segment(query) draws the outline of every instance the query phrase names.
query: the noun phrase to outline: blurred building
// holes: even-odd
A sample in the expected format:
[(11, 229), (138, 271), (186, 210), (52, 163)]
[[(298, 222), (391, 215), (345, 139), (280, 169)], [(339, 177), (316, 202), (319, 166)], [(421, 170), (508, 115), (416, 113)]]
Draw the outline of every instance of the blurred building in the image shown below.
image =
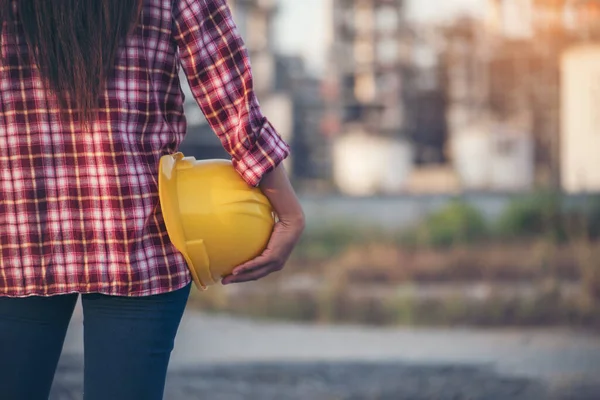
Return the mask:
[(404, 101), (406, 128), (414, 149), (414, 161), (418, 169), (445, 164), (447, 159), (445, 150), (448, 132), (445, 111), (447, 107), (446, 79), (444, 72), (444, 65), (440, 56), (445, 44), (444, 36), (437, 26), (421, 25), (413, 25), (408, 27), (410, 34), (404, 37), (405, 44), (410, 50), (409, 62), (402, 66), (402, 95)]
[[(498, 45), (500, 49), (492, 64), (492, 76), (504, 75), (502, 82), (497, 82), (495, 93), (501, 93), (500, 89), (517, 88), (521, 96), (519, 108), (523, 109), (528, 108), (529, 117), (530, 129), (534, 139), (536, 183), (557, 189), (561, 188), (563, 170), (561, 129), (562, 123), (561, 100), (565, 97), (560, 93), (565, 87), (561, 85), (562, 77), (561, 65), (564, 52), (584, 37), (593, 40), (595, 32), (597, 37), (599, 18), (592, 22), (594, 13), (598, 13), (598, 1), (591, 0), (491, 0), (492, 4), (505, 10), (498, 15), (502, 29), (494, 32), (503, 39)], [(493, 106), (505, 106), (515, 98), (497, 96), (491, 100)], [(514, 3), (521, 3), (518, 7)], [(510, 75), (504, 71), (511, 71)]]
[(457, 192), (459, 187), (455, 171), (448, 162), (448, 141), (450, 132), (446, 112), (449, 105), (447, 88), (447, 78), (443, 56), (446, 44), (444, 32), (437, 25), (417, 22), (407, 26), (407, 32), (403, 38), (409, 56), (406, 64), (402, 66), (402, 92), (405, 108), (406, 129), (413, 151), (413, 166), (403, 187), (404, 192), (419, 194), (429, 194)]
[[(573, 31), (569, 31), (569, 2), (562, 0), (488, 0), (488, 13), (483, 20), (457, 20), (445, 30), (446, 43), (445, 56), (448, 104), (447, 113), (451, 140), (450, 153), (464, 188), (478, 190), (528, 190), (537, 185), (559, 189), (561, 185), (561, 55), (574, 41)], [(577, 30), (580, 25), (571, 23), (572, 29)], [(503, 173), (498, 171), (501, 165)]]
[[(593, 85), (595, 70), (593, 51), (586, 47), (583, 51), (580, 43), (593, 44), (600, 40), (600, 2), (596, 0), (492, 0), (493, 4), (504, 9), (500, 16), (502, 30), (497, 32), (502, 39), (498, 43), (491, 62), (490, 73), (492, 77), (491, 107), (507, 113), (509, 106), (517, 104), (519, 109), (528, 111), (522, 113), (521, 120), (529, 120), (534, 141), (536, 182), (541, 185), (573, 191), (577, 186), (574, 182), (574, 165), (567, 156), (575, 148), (583, 148), (593, 143), (584, 138), (586, 130), (582, 131), (580, 137), (574, 134), (572, 121), (585, 119), (586, 105), (590, 100), (589, 87)], [(600, 166), (600, 162), (593, 163), (582, 158), (577, 161), (579, 179), (586, 181)], [(573, 87), (577, 86), (578, 76), (587, 76), (587, 86), (573, 92)], [(588, 170), (580, 170), (586, 162)], [(573, 104), (578, 104), (574, 110)]]
[(523, 83), (527, 78), (519, 69), (520, 65), (507, 55), (519, 49), (526, 54), (527, 47), (521, 47), (525, 42), (518, 39), (498, 39), (491, 29), (486, 28), (490, 22), (464, 17), (455, 21), (444, 29), (445, 45), (442, 56), (444, 65), (447, 103), (446, 114), (449, 132), (449, 157), (458, 177), (460, 189), (471, 191), (516, 191), (529, 189), (533, 183), (533, 147), (531, 129), (528, 85)]
[(574, 47), (565, 52), (562, 62), (563, 75), (562, 86), (562, 138), (561, 159), (563, 172), (562, 177), (562, 184), (565, 190), (570, 193), (591, 192), (600, 192), (600, 160), (597, 153), (600, 148), (600, 113), (598, 109), (600, 102), (600, 45), (587, 44)]
[[(595, 43), (600, 36), (600, 0), (488, 0), (486, 18), (462, 17), (442, 26), (410, 24), (404, 17), (404, 2), (397, 0), (332, 0), (332, 40), (328, 75), (324, 87), (325, 112), (323, 130), (332, 140), (333, 178), (341, 192), (352, 195), (407, 192), (506, 191), (526, 191), (538, 186), (555, 188), (566, 187), (574, 168), (599, 169), (593, 160), (577, 159), (573, 151), (568, 158), (563, 147), (577, 139), (573, 127), (563, 120), (567, 115), (574, 120), (584, 113), (564, 91), (574, 86), (577, 74), (595, 79), (593, 57), (575, 63), (571, 48), (581, 42)], [(590, 93), (586, 104), (593, 104)], [(570, 90), (575, 98), (577, 90)]]
[(578, 42), (596, 42), (600, 41), (600, 0), (574, 0), (568, 3), (566, 17), (567, 28)]
[(332, 166), (330, 142), (329, 137), (325, 135), (323, 89), (322, 79), (309, 75), (304, 59), (299, 56), (276, 56), (275, 91), (283, 93), (287, 93), (291, 100), (292, 108), (292, 133), (291, 145), (293, 149), (292, 167), (294, 172), (295, 183), (299, 190), (311, 192), (329, 190), (330, 188)]
[(444, 78), (447, 106), (445, 112), (450, 136), (452, 140), (476, 126), (482, 125), (488, 121), (489, 117), (488, 107), (489, 81), (487, 74), (487, 68), (489, 57), (488, 49), (491, 41), (483, 35), (485, 31), (477, 20), (470, 18), (465, 18), (457, 20), (442, 31), (445, 39), (445, 45), (441, 55), (445, 79)]
[(600, 113), (597, 108), (600, 101), (600, 0), (582, 0), (571, 4), (570, 11), (571, 20), (569, 28), (574, 38), (574, 43), (562, 53), (561, 66), (561, 147), (560, 151), (562, 186), (567, 193), (600, 192), (600, 160), (596, 151), (600, 146)]
[(486, 5), (487, 6), (486, 23), (488, 31), (494, 35), (499, 35), (511, 39), (530, 39), (534, 34), (534, 16), (533, 12), (534, 0), (489, 0)]
[(332, 4), (334, 8), (334, 39), (331, 57), (331, 67), (335, 72), (339, 89), (341, 121), (344, 126), (353, 125), (361, 125), (368, 133), (376, 136), (399, 137), (405, 132), (404, 107), (401, 95), (401, 65), (405, 63), (407, 54), (402, 52), (404, 43), (400, 34), (403, 27), (403, 0), (334, 0)]
[[(371, 194), (381, 192), (396, 192), (401, 189), (404, 180), (386, 178), (386, 165), (388, 158), (380, 153), (378, 149), (397, 149), (394, 157), (403, 157), (402, 168), (412, 163), (413, 155), (403, 89), (405, 68), (410, 62), (411, 50), (406, 39), (408, 34), (403, 0), (331, 0), (332, 40), (325, 97), (328, 102), (325, 123), (326, 132), (333, 140), (333, 176), (338, 188), (348, 194)], [(347, 177), (355, 175), (351, 171), (362, 174), (354, 180)], [(395, 176), (407, 175), (398, 169)]]

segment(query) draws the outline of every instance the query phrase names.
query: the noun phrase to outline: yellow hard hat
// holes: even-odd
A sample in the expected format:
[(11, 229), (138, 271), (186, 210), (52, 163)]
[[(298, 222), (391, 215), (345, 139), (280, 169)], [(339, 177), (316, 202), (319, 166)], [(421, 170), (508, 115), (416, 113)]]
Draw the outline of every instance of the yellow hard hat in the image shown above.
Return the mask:
[(208, 160), (197, 160), (193, 157), (185, 157), (181, 152), (164, 156), (160, 159), (159, 184), (159, 193), (161, 206), (168, 234), (173, 244), (184, 256), (196, 286), (203, 290), (210, 286), (218, 283), (224, 277), (230, 274), (234, 268), (260, 255), (266, 247), (272, 233), (275, 221), (273, 210), (269, 201), (259, 188), (249, 186), (234, 169), (231, 161), (218, 159)]

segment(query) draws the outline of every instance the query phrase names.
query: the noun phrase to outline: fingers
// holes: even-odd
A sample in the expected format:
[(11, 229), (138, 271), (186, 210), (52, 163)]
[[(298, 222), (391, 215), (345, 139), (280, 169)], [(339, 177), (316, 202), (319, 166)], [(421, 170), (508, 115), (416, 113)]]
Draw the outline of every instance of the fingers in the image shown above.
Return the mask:
[(231, 275), (227, 276), (222, 280), (222, 284), (225, 285), (236, 283), (255, 281), (260, 279), (274, 272), (281, 270), (282, 268), (278, 262), (267, 255), (262, 255), (235, 268)]
[(224, 278), (222, 282), (223, 285), (227, 285), (247, 282), (256, 281), (261, 279), (280, 269), (272, 265), (268, 265), (262, 267), (245, 271), (236, 275), (230, 275)]
[(298, 238), (297, 232), (282, 223), (278, 223), (275, 228), (267, 246), (262, 255), (241, 265), (236, 267), (229, 276), (224, 277), (221, 283), (225, 285), (259, 280), (274, 272), (282, 270), (290, 255)]
[(248, 271), (251, 270), (257, 269), (262, 267), (269, 263), (269, 260), (265, 259), (265, 257), (264, 256), (260, 256), (243, 264), (235, 268), (232, 272), (233, 275), (237, 275)]

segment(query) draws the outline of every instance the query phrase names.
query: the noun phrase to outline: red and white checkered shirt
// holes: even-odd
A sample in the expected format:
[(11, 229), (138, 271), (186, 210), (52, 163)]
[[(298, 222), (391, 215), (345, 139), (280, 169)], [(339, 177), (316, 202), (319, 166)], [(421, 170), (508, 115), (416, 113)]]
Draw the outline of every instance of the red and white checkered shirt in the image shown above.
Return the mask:
[(56, 97), (44, 90), (38, 72), (31, 62), (22, 32), (1, 34), (3, 58), (0, 67), (0, 296), (18, 297), (92, 292), (123, 296), (153, 295), (176, 290), (192, 282), (184, 258), (171, 244), (163, 221), (157, 189), (158, 165), (161, 156), (176, 152), (186, 133), (183, 96), (179, 79), (179, 68), (183, 67), (194, 96), (214, 131), (232, 158), (234, 166), (249, 185), (257, 185), (264, 174), (271, 170), (289, 155), (289, 148), (262, 113), (254, 91), (248, 55), (225, 0), (145, 0), (140, 24), (120, 51), (115, 70), (102, 97), (99, 116), (89, 134), (85, 133), (67, 112), (60, 112)]

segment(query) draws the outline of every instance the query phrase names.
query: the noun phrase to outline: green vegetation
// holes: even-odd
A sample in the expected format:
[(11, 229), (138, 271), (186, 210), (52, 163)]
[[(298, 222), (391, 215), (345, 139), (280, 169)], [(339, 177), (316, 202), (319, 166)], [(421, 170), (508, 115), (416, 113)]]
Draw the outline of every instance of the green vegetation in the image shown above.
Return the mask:
[(488, 233), (488, 227), (484, 218), (478, 210), (471, 206), (461, 201), (455, 200), (440, 210), (430, 215), (423, 221), (415, 227), (400, 235), (405, 242), (427, 247), (446, 247), (471, 243), (479, 242), (487, 237)]
[[(222, 312), (257, 317), (333, 323), (343, 322), (373, 324), (451, 325), (456, 324), (489, 325), (572, 325), (600, 327), (600, 197), (594, 197), (576, 207), (567, 203), (559, 196), (550, 192), (517, 197), (495, 221), (487, 221), (478, 210), (462, 200), (457, 199), (430, 215), (408, 230), (392, 233), (369, 227), (342, 224), (326, 229), (309, 231), (302, 240), (285, 272), (255, 284), (233, 288), (212, 287), (208, 292), (194, 294), (191, 304), (209, 312)], [(423, 296), (423, 288), (434, 286), (470, 285), (484, 283), (488, 293), (481, 297), (468, 296), (460, 290), (431, 296)], [(527, 285), (526, 295), (517, 292), (501, 293), (499, 288)], [(312, 283), (299, 289), (288, 289), (287, 283), (307, 279)]]

